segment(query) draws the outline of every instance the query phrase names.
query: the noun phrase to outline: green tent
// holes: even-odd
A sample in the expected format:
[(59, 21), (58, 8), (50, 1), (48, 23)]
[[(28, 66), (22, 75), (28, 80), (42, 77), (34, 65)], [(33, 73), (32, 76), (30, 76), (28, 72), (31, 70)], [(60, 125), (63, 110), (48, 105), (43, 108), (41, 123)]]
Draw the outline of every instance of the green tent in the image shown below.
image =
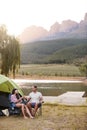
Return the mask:
[(23, 96), (23, 92), (22, 91), (16, 83), (11, 80), (11, 79), (4, 76), (0, 74), (0, 92), (4, 92), (11, 93), (13, 88), (17, 88), (20, 94)]

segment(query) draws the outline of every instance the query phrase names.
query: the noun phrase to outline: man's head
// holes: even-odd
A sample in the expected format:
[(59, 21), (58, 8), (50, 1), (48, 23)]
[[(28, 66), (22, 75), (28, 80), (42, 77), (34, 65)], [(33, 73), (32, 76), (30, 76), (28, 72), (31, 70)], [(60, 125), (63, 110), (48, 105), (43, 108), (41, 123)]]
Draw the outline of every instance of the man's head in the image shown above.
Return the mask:
[(37, 86), (32, 86), (32, 91), (35, 92), (37, 91)]

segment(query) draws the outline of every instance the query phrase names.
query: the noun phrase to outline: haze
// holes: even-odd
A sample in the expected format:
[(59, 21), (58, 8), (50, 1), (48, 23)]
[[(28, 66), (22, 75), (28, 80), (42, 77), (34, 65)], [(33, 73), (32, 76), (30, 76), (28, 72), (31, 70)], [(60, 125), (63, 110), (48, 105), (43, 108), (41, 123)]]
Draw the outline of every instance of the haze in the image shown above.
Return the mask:
[(9, 34), (16, 35), (20, 34), (25, 28), (30, 26), (32, 25), (41, 26), (49, 30), (50, 26), (56, 21), (60, 23), (64, 20), (70, 19), (75, 21), (77, 22), (81, 21), (84, 17), (84, 15), (87, 11), (87, 0), (0, 0), (0, 24), (5, 24), (7, 26), (8, 32)]

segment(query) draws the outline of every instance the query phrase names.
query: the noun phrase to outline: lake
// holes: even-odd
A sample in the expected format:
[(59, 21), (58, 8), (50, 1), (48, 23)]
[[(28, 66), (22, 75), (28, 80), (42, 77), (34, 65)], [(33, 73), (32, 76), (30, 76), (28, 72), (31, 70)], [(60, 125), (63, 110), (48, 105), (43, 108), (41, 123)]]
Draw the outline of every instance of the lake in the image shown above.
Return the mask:
[(82, 82), (78, 81), (71, 81), (71, 83), (69, 82), (64, 81), (66, 82), (63, 81), (62, 83), (62, 81), (54, 83), (55, 82), (47, 82), (45, 83), (41, 82), (37, 83), (35, 79), (35, 82), (31, 83), (33, 82), (27, 82), (27, 80), (24, 82), (22, 82), (23, 80), (20, 81), (15, 83), (18, 83), (19, 85), (22, 89), (25, 95), (28, 95), (31, 91), (32, 84), (33, 85), (37, 85), (38, 86), (38, 90), (45, 96), (57, 96), (62, 94), (68, 91), (83, 91), (87, 92), (87, 85), (84, 85)]

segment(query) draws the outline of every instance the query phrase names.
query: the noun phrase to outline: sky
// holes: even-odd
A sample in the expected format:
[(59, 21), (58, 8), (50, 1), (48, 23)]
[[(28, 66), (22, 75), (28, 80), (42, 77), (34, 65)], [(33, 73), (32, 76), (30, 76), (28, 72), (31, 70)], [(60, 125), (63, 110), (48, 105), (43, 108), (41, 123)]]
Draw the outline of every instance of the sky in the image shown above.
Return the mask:
[(87, 0), (0, 0), (0, 25), (3, 24), (5, 24), (8, 30), (8, 33), (16, 36), (23, 32), (24, 29), (32, 25), (41, 26), (48, 30), (49, 30), (51, 25), (52, 25), (56, 22), (57, 22), (61, 23), (63, 20), (67, 20), (70, 19), (74, 21), (79, 22), (84, 19), (84, 16), (87, 11)]

